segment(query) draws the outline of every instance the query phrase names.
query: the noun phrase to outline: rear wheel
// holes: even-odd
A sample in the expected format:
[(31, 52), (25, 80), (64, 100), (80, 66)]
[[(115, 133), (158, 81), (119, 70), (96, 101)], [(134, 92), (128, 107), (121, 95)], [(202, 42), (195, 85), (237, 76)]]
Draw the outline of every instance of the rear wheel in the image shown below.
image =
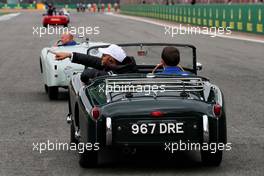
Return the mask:
[(79, 163), (81, 167), (86, 168), (93, 168), (97, 166), (98, 164), (98, 151), (92, 151), (84, 150), (84, 152), (80, 153), (79, 154)]
[(78, 141), (75, 136), (75, 131), (73, 121), (72, 121), (70, 135), (70, 143), (78, 144)]
[(48, 93), (48, 87), (45, 83), (44, 88), (45, 92)]
[(48, 25), (46, 24), (42, 24), (44, 25), (42, 26), (46, 28)]
[(207, 166), (219, 166), (221, 164), (223, 152), (219, 150), (218, 150), (214, 153), (209, 152), (211, 151), (201, 151), (201, 155), (202, 163)]
[(62, 26), (67, 27), (68, 27), (68, 24), (65, 24)]
[(56, 100), (58, 97), (58, 87), (54, 86), (52, 87), (48, 87), (48, 96), (50, 99), (51, 100)]

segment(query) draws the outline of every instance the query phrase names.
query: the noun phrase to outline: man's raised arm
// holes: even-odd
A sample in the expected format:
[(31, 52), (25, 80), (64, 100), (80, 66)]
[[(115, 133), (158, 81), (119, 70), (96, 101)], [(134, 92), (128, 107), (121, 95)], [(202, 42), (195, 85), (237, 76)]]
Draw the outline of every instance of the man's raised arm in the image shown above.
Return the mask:
[(74, 63), (81, 64), (88, 67), (92, 67), (98, 69), (103, 69), (102, 62), (101, 58), (95, 57), (96, 56), (92, 56), (85, 54), (78, 53), (72, 52), (74, 53), (60, 52), (53, 52), (54, 55), (55, 53), (56, 60), (63, 60), (67, 58), (71, 58), (69, 59)]

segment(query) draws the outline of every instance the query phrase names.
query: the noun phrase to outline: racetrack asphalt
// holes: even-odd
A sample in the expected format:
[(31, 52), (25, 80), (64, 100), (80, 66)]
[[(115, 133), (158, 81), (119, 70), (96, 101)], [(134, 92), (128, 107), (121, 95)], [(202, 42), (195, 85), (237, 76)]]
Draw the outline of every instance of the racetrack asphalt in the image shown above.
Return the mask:
[(264, 95), (264, 48), (263, 44), (259, 43), (199, 35), (178, 35), (172, 38), (164, 34), (164, 27), (102, 14), (72, 13), (71, 18), (71, 26), (89, 26), (94, 27), (99, 26), (101, 35), (89, 35), (90, 39), (94, 41), (102, 41), (111, 43), (150, 42), (189, 43), (197, 47), (197, 58), (203, 65), (203, 69), (199, 74), (207, 77), (224, 91), (227, 114), (228, 141), (232, 143), (232, 150), (224, 153), (223, 161), (220, 167), (203, 167), (199, 162), (199, 155), (187, 153), (170, 155), (169, 160), (157, 154), (143, 154), (131, 158), (107, 153), (100, 156), (101, 167), (93, 169), (83, 169), (78, 164), (78, 153), (73, 151), (45, 151), (41, 154), (37, 151), (33, 151), (33, 143), (50, 141), (69, 142), (69, 127), (65, 119), (67, 112), (66, 91), (62, 92), (58, 101), (50, 101), (45, 93), (39, 67), (39, 56), (42, 48), (49, 45), (59, 37), (49, 35), (42, 37), (33, 34), (33, 26), (41, 27), (41, 13), (33, 12), (23, 12), (19, 15), (9, 20), (0, 22), (0, 114), (0, 176), (23, 175), (73, 175), (175, 175), (263, 175), (264, 169), (264, 121), (263, 117)]

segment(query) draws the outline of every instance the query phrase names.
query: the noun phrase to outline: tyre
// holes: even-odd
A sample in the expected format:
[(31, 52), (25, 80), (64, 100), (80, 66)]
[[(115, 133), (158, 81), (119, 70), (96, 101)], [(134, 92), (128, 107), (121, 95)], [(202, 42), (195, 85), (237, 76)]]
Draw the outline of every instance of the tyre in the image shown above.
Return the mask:
[(68, 27), (68, 24), (65, 24), (62, 26), (67, 27)]
[(43, 27), (47, 28), (48, 25), (47, 24), (43, 24)]
[(78, 144), (79, 143), (77, 139), (75, 137), (75, 131), (73, 122), (72, 122), (71, 126), (70, 129), (71, 127), (70, 136), (70, 143)]
[(201, 151), (201, 155), (202, 163), (207, 166), (219, 166), (221, 164), (222, 160), (222, 158), (223, 152), (219, 150), (218, 150), (214, 153), (209, 152), (211, 151)]
[(58, 97), (58, 87), (57, 87), (53, 86), (55, 87), (48, 87), (48, 96), (50, 100), (56, 100)]
[(45, 92), (48, 93), (48, 87), (45, 83), (44, 88)]
[(79, 163), (81, 167), (86, 168), (93, 168), (97, 167), (98, 163), (98, 151), (89, 151), (84, 149), (84, 152), (83, 153), (79, 153)]

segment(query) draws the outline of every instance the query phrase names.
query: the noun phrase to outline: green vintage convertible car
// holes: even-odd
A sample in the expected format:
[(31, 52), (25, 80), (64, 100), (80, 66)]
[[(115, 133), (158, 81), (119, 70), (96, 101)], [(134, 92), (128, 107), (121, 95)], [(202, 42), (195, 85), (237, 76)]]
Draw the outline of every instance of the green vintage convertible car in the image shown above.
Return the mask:
[[(95, 167), (98, 163), (98, 154), (102, 148), (107, 148), (111, 149), (118, 148), (128, 149), (126, 151), (136, 151), (137, 148), (146, 148), (150, 147), (162, 150), (166, 150), (170, 147), (168, 143), (184, 142), (210, 146), (210, 144), (220, 144), (224, 145), (227, 143), (226, 134), (226, 119), (223, 95), (220, 89), (206, 78), (197, 75), (197, 71), (201, 69), (201, 65), (196, 62), (196, 51), (195, 47), (191, 45), (160, 43), (134, 43), (132, 44), (120, 44), (129, 56), (134, 56), (138, 67), (138, 72), (136, 73), (115, 75), (115, 74), (104, 76), (91, 80), (90, 84), (86, 85), (80, 81), (80, 74), (73, 76), (69, 86), (69, 113), (67, 120), (71, 127), (71, 142), (74, 144), (91, 144), (96, 147), (92, 149), (85, 149), (85, 151), (80, 153), (80, 165), (84, 167)], [(173, 46), (179, 49), (181, 56), (181, 66), (189, 75), (168, 75), (156, 74), (162, 70), (158, 68), (153, 74), (152, 71), (160, 60), (160, 53), (165, 46)], [(221, 164), (223, 151), (219, 147), (212, 153), (209, 148), (205, 149), (200, 147), (201, 159), (204, 164), (217, 166)], [(94, 55), (98, 55), (98, 47), (107, 47), (107, 45), (92, 47), (88, 50), (88, 54)]]

